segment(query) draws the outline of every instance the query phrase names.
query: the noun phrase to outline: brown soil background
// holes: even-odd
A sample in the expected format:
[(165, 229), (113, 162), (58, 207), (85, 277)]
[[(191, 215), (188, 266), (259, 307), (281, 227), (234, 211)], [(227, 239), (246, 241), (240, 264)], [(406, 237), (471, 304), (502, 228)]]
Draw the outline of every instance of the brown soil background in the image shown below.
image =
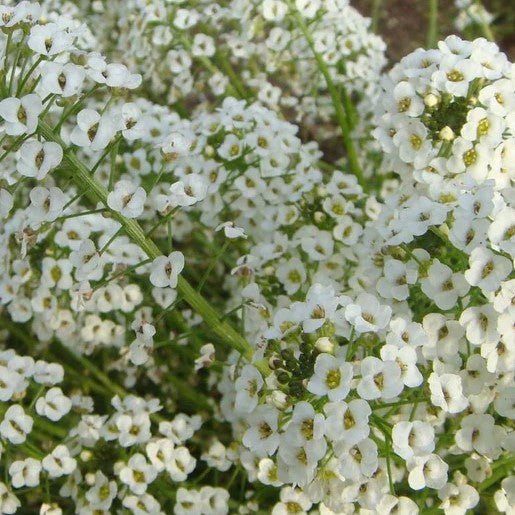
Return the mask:
[[(424, 47), (426, 43), (427, 23), (429, 7), (429, 0), (382, 0), (377, 32), (384, 38), (388, 46), (387, 52), (390, 62), (394, 63), (407, 54), (419, 47)], [(515, 59), (515, 0), (490, 0), (483, 2), (486, 8), (495, 15), (495, 19), (491, 27), (502, 50), (506, 52), (512, 61)], [(439, 36), (444, 37), (449, 34), (457, 32), (452, 25), (457, 13), (453, 0), (439, 0)], [(374, 0), (351, 0), (351, 4), (357, 8), (364, 15), (371, 16)]]

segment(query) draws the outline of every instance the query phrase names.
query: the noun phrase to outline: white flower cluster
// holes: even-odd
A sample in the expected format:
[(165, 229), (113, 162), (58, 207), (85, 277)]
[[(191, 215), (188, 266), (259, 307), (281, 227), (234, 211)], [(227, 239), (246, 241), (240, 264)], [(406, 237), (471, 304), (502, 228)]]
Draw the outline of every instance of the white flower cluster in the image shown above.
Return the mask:
[[(5, 2), (0, 8), (0, 486), (0, 513), (148, 514), (309, 513), (334, 514), (513, 513), (515, 502), (514, 460), (515, 260), (515, 68), (493, 42), (448, 36), (436, 49), (414, 51), (383, 76), (385, 44), (369, 30), (370, 23), (344, 0), (286, 0), (70, 2)], [(331, 159), (310, 137), (323, 141), (341, 132), (343, 147)], [(118, 55), (126, 64), (112, 62), (103, 55)]]
[[(116, 0), (108, 3), (96, 1), (93, 6), (94, 24), (103, 28), (97, 35), (104, 34), (110, 45), (116, 32), (116, 49), (132, 67), (140, 72), (159, 95), (167, 96), (169, 102), (181, 102), (197, 91), (217, 96), (240, 95), (248, 99), (256, 99), (269, 108), (290, 114), (324, 138), (338, 134), (327, 122), (335, 116), (325, 82), (321, 78), (314, 52), (324, 61), (335, 84), (360, 101), (357, 109), (363, 114), (370, 115), (379, 92), (379, 75), (386, 62), (384, 41), (370, 31), (370, 20), (364, 17), (345, 0), (288, 1), (284, 0), (232, 0), (224, 2), (203, 1), (198, 5), (179, 2)], [(298, 13), (309, 27), (311, 36), (308, 40), (293, 19)], [(322, 120), (325, 128), (316, 127)]]

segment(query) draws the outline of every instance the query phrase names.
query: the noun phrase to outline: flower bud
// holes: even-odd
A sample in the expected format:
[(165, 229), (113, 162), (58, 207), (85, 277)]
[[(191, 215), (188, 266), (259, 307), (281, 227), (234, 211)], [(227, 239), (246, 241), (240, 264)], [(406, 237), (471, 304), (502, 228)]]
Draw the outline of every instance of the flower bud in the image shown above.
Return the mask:
[(448, 126), (444, 126), (440, 131), (439, 134), (439, 138), (444, 141), (452, 141), (455, 137), (454, 131)]
[(428, 93), (424, 98), (424, 103), (426, 106), (431, 108), (436, 106), (439, 102), (439, 98), (434, 94), (432, 93)]
[(320, 337), (315, 343), (315, 348), (321, 352), (328, 353), (332, 353), (334, 349), (334, 344), (329, 337)]
[(282, 410), (286, 408), (288, 404), (286, 395), (283, 391), (276, 390), (272, 392), (271, 397), (272, 402), (276, 408)]
[(86, 462), (90, 461), (92, 459), (93, 455), (91, 451), (87, 450), (83, 450), (80, 454), (80, 457), (81, 461)]
[(326, 217), (325, 213), (321, 212), (322, 211), (318, 211), (314, 213), (314, 221), (317, 223), (319, 223), (323, 221)]

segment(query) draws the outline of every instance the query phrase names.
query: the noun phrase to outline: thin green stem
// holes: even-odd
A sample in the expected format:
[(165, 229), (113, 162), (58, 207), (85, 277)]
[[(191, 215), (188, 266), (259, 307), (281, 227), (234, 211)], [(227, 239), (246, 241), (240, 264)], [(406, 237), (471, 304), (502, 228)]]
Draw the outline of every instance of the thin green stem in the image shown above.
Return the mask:
[[(180, 295), (203, 319), (220, 341), (226, 344), (237, 351), (248, 361), (252, 361), (254, 350), (244, 337), (235, 330), (228, 322), (223, 320), (216, 310), (207, 302), (205, 298), (192, 287), (184, 277), (180, 275), (177, 288)], [(45, 140), (53, 141), (61, 145), (64, 151), (64, 160), (76, 170), (72, 178), (81, 191), (85, 191), (90, 200), (95, 203), (100, 202), (107, 207), (107, 190), (93, 177), (87, 168), (66, 145), (62, 139), (52, 129), (46, 122), (41, 120), (39, 124), (39, 132)], [(128, 237), (152, 260), (163, 255), (161, 251), (153, 241), (149, 239), (142, 228), (136, 220), (127, 218), (115, 211), (111, 211), (113, 218), (123, 226)], [(265, 362), (257, 362), (256, 367), (264, 374), (269, 374), (269, 368)]]
[(287, 0), (292, 12), (296, 23), (302, 32), (316, 60), (318, 67), (324, 78), (334, 107), (337, 120), (341, 130), (343, 143), (347, 152), (347, 156), (352, 173), (357, 177), (359, 183), (365, 190), (364, 178), (355, 147), (350, 132), (350, 125), (347, 114), (340, 95), (333, 81), (328, 67), (321, 55), (316, 51), (314, 41), (309, 29), (301, 15), (293, 4), (291, 0)]
[(436, 46), (438, 39), (438, 0), (429, 0), (428, 26), (427, 33), (427, 48), (433, 48)]
[(381, 14), (382, 0), (373, 0), (372, 11), (372, 23), (371, 28), (374, 33), (376, 33), (378, 28), (381, 17)]

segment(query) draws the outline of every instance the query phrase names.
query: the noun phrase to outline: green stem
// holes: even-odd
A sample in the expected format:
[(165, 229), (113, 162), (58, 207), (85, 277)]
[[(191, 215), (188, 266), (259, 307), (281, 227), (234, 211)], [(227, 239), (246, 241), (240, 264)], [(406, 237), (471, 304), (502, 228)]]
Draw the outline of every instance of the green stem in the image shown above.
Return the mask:
[(438, 0), (429, 0), (429, 15), (427, 35), (427, 48), (433, 48), (436, 46), (438, 38)]
[(382, 0), (373, 0), (372, 13), (372, 23), (371, 28), (374, 33), (376, 33), (378, 28), (379, 23), (381, 16), (381, 14)]
[[(205, 298), (194, 289), (183, 276), (179, 276), (177, 288), (180, 295), (203, 319), (220, 341), (225, 343), (240, 353), (247, 361), (252, 361), (254, 350), (244, 337), (237, 332), (228, 322), (223, 320), (216, 310), (207, 302)], [(87, 168), (66, 145), (59, 135), (53, 132), (52, 128), (45, 121), (39, 121), (39, 133), (48, 141), (53, 141), (61, 145), (64, 151), (64, 160), (76, 170), (72, 177), (77, 186), (95, 203), (100, 202), (107, 207), (107, 190), (92, 176)], [(112, 217), (123, 226), (128, 237), (143, 250), (148, 257), (153, 260), (163, 255), (155, 243), (147, 237), (144, 231), (136, 220), (126, 218), (118, 212), (112, 211)], [(270, 372), (266, 362), (258, 362), (256, 366), (265, 376)]]
[(346, 150), (350, 168), (352, 172), (357, 178), (361, 186), (365, 189), (364, 179), (362, 171), (350, 132), (350, 124), (347, 118), (345, 108), (342, 103), (341, 98), (333, 81), (328, 67), (321, 55), (316, 51), (314, 41), (308, 27), (300, 14), (290, 0), (288, 0), (288, 3), (298, 26), (302, 32), (314, 56), (321, 73), (324, 77), (335, 111), (336, 117), (341, 130), (343, 143)]

